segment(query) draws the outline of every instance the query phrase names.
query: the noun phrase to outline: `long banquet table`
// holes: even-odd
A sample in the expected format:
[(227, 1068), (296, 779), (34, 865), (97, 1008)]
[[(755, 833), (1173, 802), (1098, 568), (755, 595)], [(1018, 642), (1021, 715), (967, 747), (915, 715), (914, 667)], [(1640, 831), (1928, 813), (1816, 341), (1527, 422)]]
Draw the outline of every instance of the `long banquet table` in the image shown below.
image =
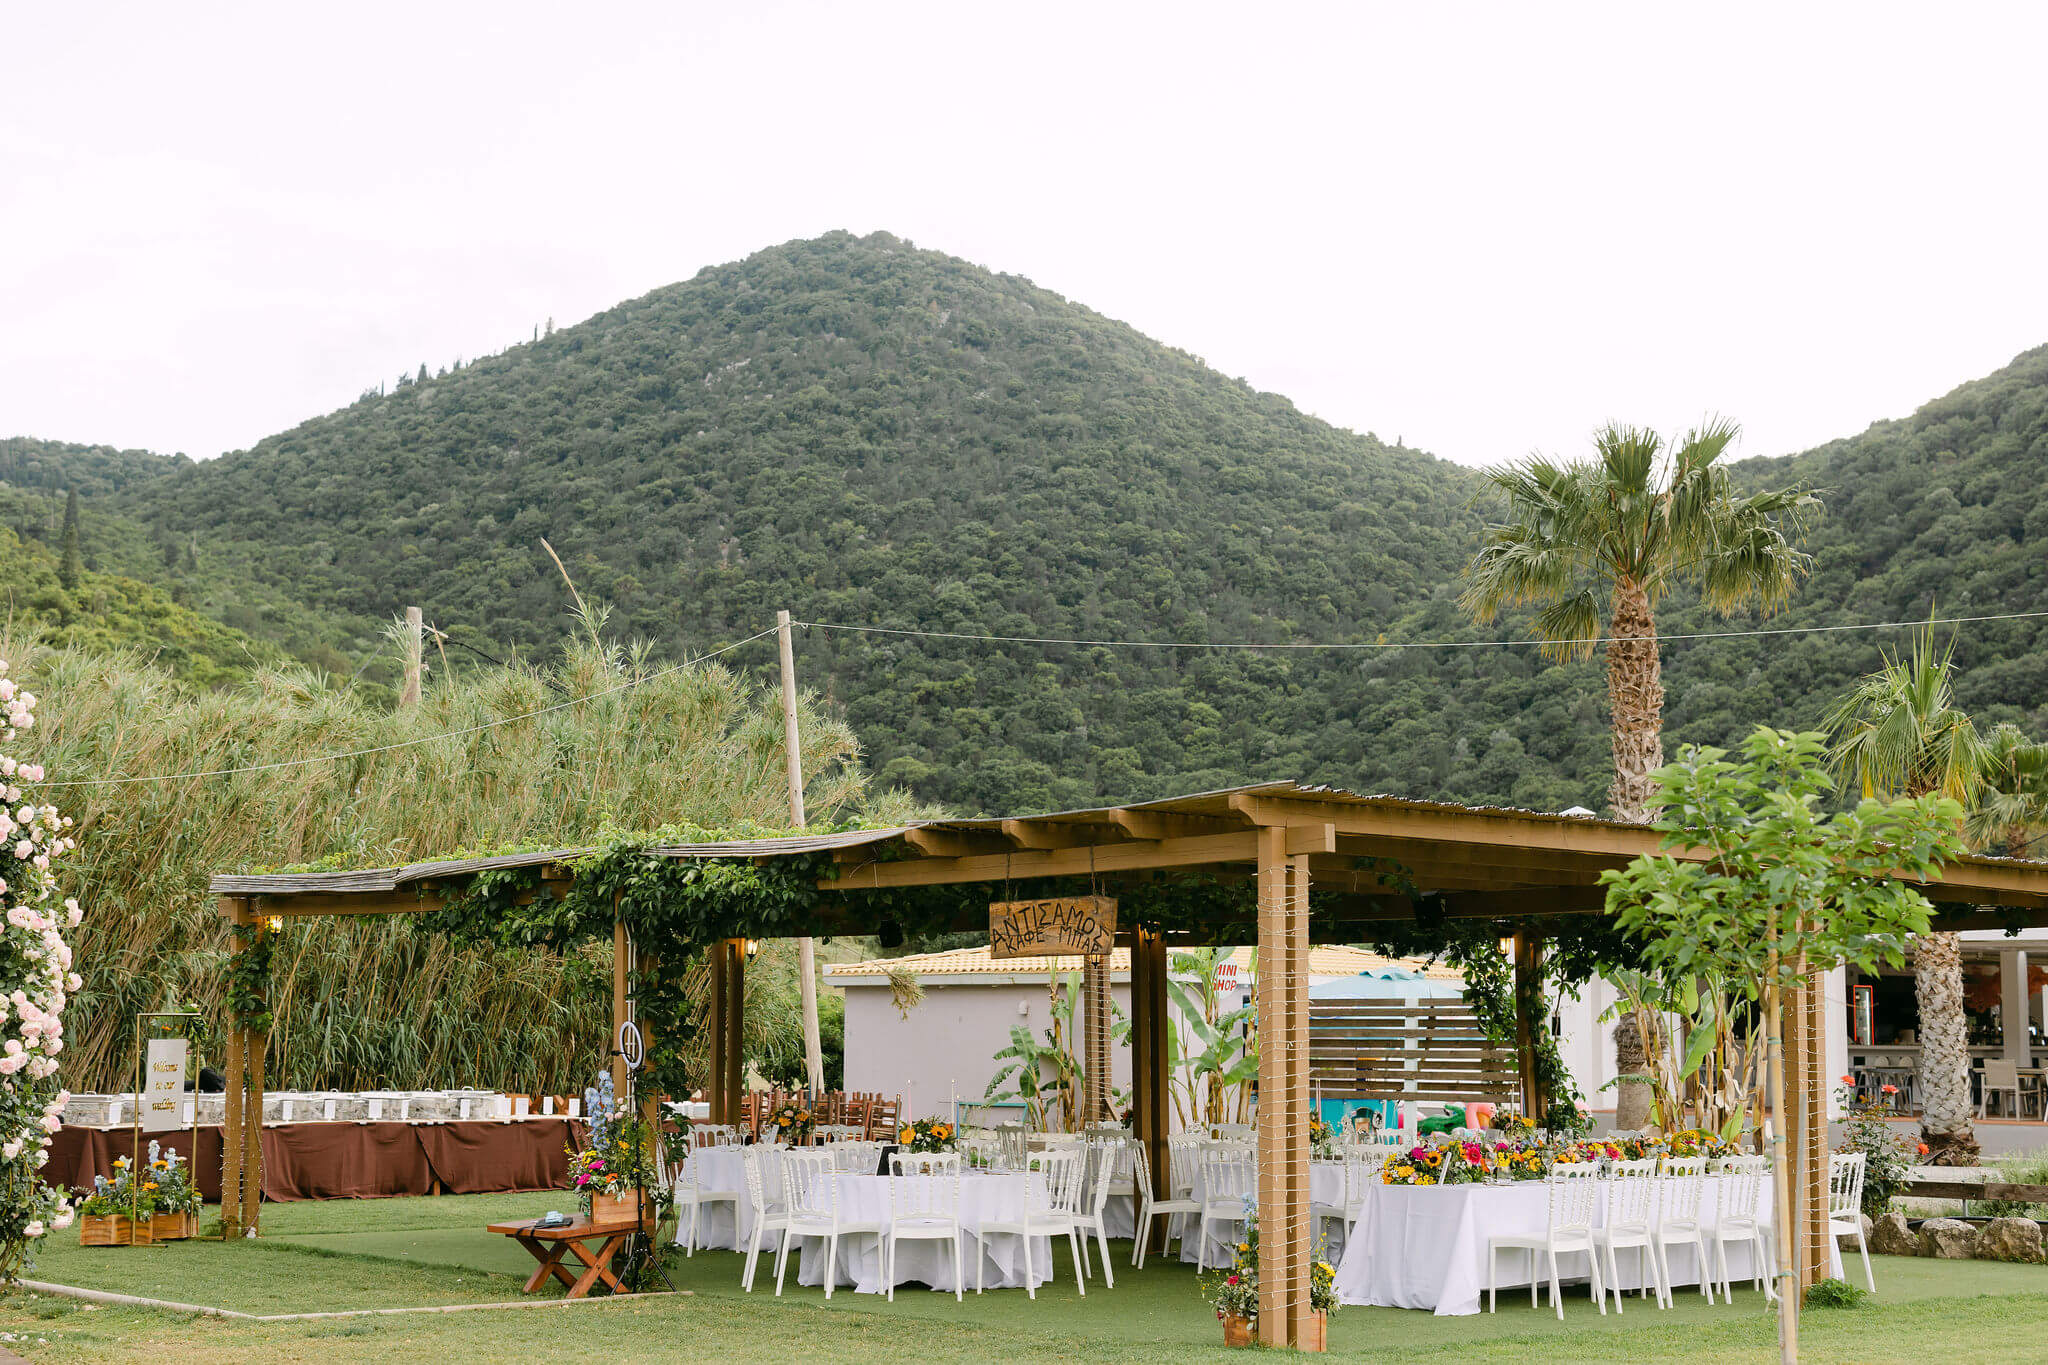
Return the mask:
[[(1544, 1181), (1513, 1183), (1424, 1186), (1370, 1184), (1362, 1212), (1336, 1273), (1336, 1291), (1343, 1304), (1428, 1309), (1441, 1316), (1474, 1314), (1482, 1309), (1486, 1282), (1488, 1237), (1546, 1235), (1549, 1191)], [(1526, 1289), (1531, 1282), (1533, 1256), (1525, 1251), (1502, 1251), (1499, 1260), (1497, 1287)], [(1687, 1246), (1671, 1251), (1673, 1287), (1698, 1286), (1703, 1276), (1698, 1256)], [(1738, 1285), (1753, 1278), (1752, 1253), (1748, 1243), (1730, 1243), (1727, 1250), (1730, 1280)], [(1644, 1284), (1640, 1253), (1625, 1249), (1617, 1253), (1620, 1288), (1633, 1292)], [(1708, 1176), (1700, 1207), (1701, 1226), (1711, 1228), (1717, 1216), (1722, 1179)], [(1559, 1279), (1588, 1280), (1591, 1272), (1585, 1252), (1560, 1257)], [(1831, 1273), (1841, 1273), (1839, 1249), (1830, 1241)], [(1766, 1182), (1760, 1211), (1768, 1216), (1772, 1191)]]
[[(321, 1121), (264, 1125), (261, 1131), (264, 1200), (274, 1201), (547, 1190), (568, 1187), (567, 1147), (582, 1134), (582, 1122), (558, 1117), (437, 1122)], [(131, 1129), (64, 1127), (54, 1137), (44, 1179), (80, 1191), (91, 1189), (95, 1175), (114, 1176), (114, 1158), (135, 1155)], [(192, 1161), (203, 1197), (218, 1201), (222, 1162), (222, 1127), (206, 1124), (198, 1129), (198, 1153), (194, 1160), (192, 1128), (143, 1136), (143, 1146), (152, 1140)]]
[[(974, 1289), (977, 1256), (984, 1257), (983, 1283), (986, 1288), (1023, 1288), (1026, 1283), (1022, 1239), (1008, 1234), (984, 1239), (976, 1235), (984, 1222), (1017, 1222), (1023, 1218), (1030, 1182), (1043, 1177), (968, 1170), (960, 1176), (960, 1258), (965, 1290)], [(742, 1147), (714, 1147), (697, 1149), (691, 1156), (700, 1188), (739, 1191), (737, 1218), (732, 1203), (706, 1205), (700, 1212), (697, 1244), (745, 1251), (756, 1213), (747, 1194)], [(896, 1285), (919, 1283), (950, 1293), (954, 1288), (952, 1252), (939, 1240), (906, 1240), (897, 1248)], [(836, 1282), (862, 1293), (886, 1293), (882, 1272), (880, 1238), (874, 1233), (843, 1234), (839, 1241)], [(890, 1205), (889, 1178), (871, 1174), (842, 1174), (835, 1177), (843, 1222), (887, 1223)], [(797, 1283), (814, 1286), (825, 1283), (824, 1237), (797, 1237)], [(1054, 1253), (1072, 1255), (1045, 1237), (1033, 1237), (1030, 1255), (1032, 1288), (1051, 1279)], [(771, 1198), (780, 1191), (780, 1149), (762, 1147), (763, 1179)], [(775, 1244), (773, 1236), (763, 1236), (763, 1270)]]

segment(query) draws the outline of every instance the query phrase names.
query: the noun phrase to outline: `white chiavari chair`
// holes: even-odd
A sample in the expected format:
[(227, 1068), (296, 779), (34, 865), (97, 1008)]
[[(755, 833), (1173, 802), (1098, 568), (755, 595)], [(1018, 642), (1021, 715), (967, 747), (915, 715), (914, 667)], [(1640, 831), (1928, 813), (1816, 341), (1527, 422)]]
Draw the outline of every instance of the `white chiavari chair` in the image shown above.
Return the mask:
[(1256, 1175), (1249, 1148), (1233, 1143), (1216, 1143), (1203, 1148), (1200, 1160), (1200, 1212), (1198, 1216), (1198, 1271), (1206, 1270), (1211, 1226), (1219, 1223), (1231, 1230), (1231, 1241), (1236, 1242), (1236, 1229), (1242, 1226), (1246, 1218), (1248, 1204), (1255, 1203), (1257, 1192)]
[(1558, 1270), (1560, 1255), (1584, 1252), (1590, 1261), (1593, 1294), (1602, 1316), (1607, 1312), (1602, 1271), (1592, 1232), (1601, 1190), (1601, 1178), (1595, 1165), (1557, 1167), (1550, 1176), (1548, 1217), (1544, 1236), (1500, 1235), (1487, 1238), (1487, 1278), (1488, 1312), (1496, 1311), (1498, 1254), (1505, 1250), (1524, 1250), (1531, 1253), (1531, 1307), (1537, 1305), (1539, 1272), (1547, 1259), (1550, 1296), (1558, 1320), (1564, 1320)]
[(977, 1294), (984, 1292), (987, 1238), (995, 1234), (1021, 1238), (1027, 1296), (1035, 1300), (1035, 1276), (1032, 1265), (1031, 1241), (1037, 1237), (1055, 1237), (1063, 1233), (1069, 1238), (1078, 1290), (1085, 1297), (1085, 1284), (1076, 1221), (1083, 1182), (1083, 1152), (1071, 1149), (1036, 1154), (1030, 1157), (1023, 1216), (1015, 1220), (984, 1220), (978, 1229), (972, 1229), (980, 1245), (977, 1249)]
[(1082, 1247), (1084, 1272), (1092, 1271), (1092, 1262), (1088, 1252), (1087, 1239), (1092, 1234), (1099, 1250), (1106, 1284), (1113, 1289), (1114, 1279), (1107, 1243), (1104, 1211), (1121, 1163), (1128, 1162), (1128, 1142), (1121, 1134), (1099, 1133), (1090, 1135), (1082, 1149), (1084, 1156), (1084, 1185), (1075, 1220)]
[(1659, 1309), (1670, 1306), (1668, 1287), (1664, 1284), (1653, 1240), (1658, 1209), (1657, 1158), (1614, 1162), (1604, 1183), (1606, 1198), (1605, 1221), (1595, 1230), (1594, 1239), (1605, 1260), (1607, 1286), (1614, 1298), (1616, 1313), (1623, 1313), (1617, 1252), (1634, 1248), (1642, 1281), (1642, 1294), (1647, 1297), (1654, 1289)]
[(1699, 1269), (1699, 1288), (1711, 1304), (1713, 1300), (1713, 1277), (1701, 1211), (1706, 1179), (1707, 1157), (1664, 1157), (1661, 1166), (1659, 1207), (1652, 1234), (1665, 1286), (1674, 1286), (1670, 1253), (1674, 1246), (1692, 1246)]
[(1866, 1169), (1866, 1155), (1860, 1152), (1832, 1154), (1830, 1160), (1828, 1234), (1830, 1238), (1852, 1234), (1856, 1237), (1869, 1289), (1874, 1292), (1875, 1286), (1867, 1243), (1862, 1224), (1862, 1195)]
[(889, 1156), (890, 1216), (883, 1248), (883, 1269), (888, 1299), (893, 1303), (899, 1243), (905, 1240), (929, 1240), (949, 1242), (953, 1256), (956, 1302), (962, 1301), (964, 1281), (960, 1247), (960, 1206), (961, 1157), (956, 1153), (896, 1153)]
[(1028, 1150), (1028, 1136), (1022, 1123), (1007, 1123), (998, 1126), (995, 1131), (1001, 1154), (1001, 1167), (1011, 1171), (1024, 1171)]
[(776, 1233), (778, 1257), (789, 1226), (787, 1209), (780, 1197), (779, 1182), (772, 1187), (764, 1170), (767, 1150), (757, 1145), (741, 1149), (748, 1197), (754, 1212), (753, 1227), (748, 1239), (747, 1259), (742, 1278), (743, 1291), (751, 1293), (764, 1234)]
[(822, 1237), (826, 1242), (823, 1280), (826, 1299), (831, 1299), (838, 1275), (837, 1250), (841, 1236), (862, 1233), (883, 1234), (883, 1223), (846, 1218), (841, 1202), (833, 1153), (810, 1149), (790, 1149), (781, 1154), (787, 1226), (777, 1258), (777, 1296), (781, 1295), (790, 1245), (796, 1236)]
[(744, 1149), (707, 1144), (689, 1148), (672, 1185), (677, 1223), (676, 1241), (685, 1246), (686, 1258), (693, 1256), (699, 1237), (702, 1212), (707, 1205), (731, 1204), (735, 1223), (735, 1246), (745, 1229), (740, 1226), (743, 1190), (736, 1186), (729, 1186), (707, 1174), (709, 1163), (705, 1157), (712, 1152), (740, 1151)]
[(1218, 1141), (1226, 1141), (1256, 1139), (1256, 1126), (1251, 1124), (1219, 1124), (1210, 1125), (1208, 1130), (1209, 1136)]
[(1711, 1275), (1726, 1302), (1733, 1303), (1726, 1246), (1732, 1243), (1745, 1243), (1750, 1246), (1754, 1286), (1764, 1291), (1767, 1299), (1775, 1299), (1775, 1258), (1769, 1240), (1763, 1209), (1763, 1192), (1771, 1170), (1770, 1158), (1748, 1154), (1721, 1160), (1715, 1218), (1705, 1235), (1714, 1257)]
[(877, 1173), (881, 1163), (881, 1155), (884, 1144), (877, 1141), (855, 1140), (840, 1140), (823, 1145), (822, 1150), (832, 1154), (837, 1171), (843, 1174), (872, 1175)]
[[(1189, 1195), (1162, 1199), (1155, 1197), (1148, 1154), (1138, 1145), (1132, 1173), (1137, 1192), (1134, 1198), (1134, 1242), (1132, 1265), (1142, 1269), (1151, 1236), (1154, 1217), (1167, 1219), (1162, 1248), (1172, 1243), (1185, 1218), (1201, 1214), (1201, 1204)], [(1169, 1139), (1169, 1179), (1176, 1188), (1192, 1189), (1195, 1176), (1193, 1165), (1195, 1150), (1193, 1144), (1178, 1144)], [(1182, 1165), (1187, 1164), (1184, 1186)]]
[(717, 1125), (706, 1123), (693, 1123), (689, 1130), (690, 1147), (721, 1147), (741, 1145), (741, 1135), (739, 1129), (731, 1125)]

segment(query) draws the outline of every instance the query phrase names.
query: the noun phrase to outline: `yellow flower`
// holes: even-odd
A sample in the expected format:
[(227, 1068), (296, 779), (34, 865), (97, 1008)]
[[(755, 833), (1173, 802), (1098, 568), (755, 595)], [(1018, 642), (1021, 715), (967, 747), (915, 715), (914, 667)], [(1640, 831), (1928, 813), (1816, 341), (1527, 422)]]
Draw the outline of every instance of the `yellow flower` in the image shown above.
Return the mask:
[(154, 1190), (158, 1188), (158, 1184), (155, 1182), (145, 1182), (143, 1186), (144, 1190)]

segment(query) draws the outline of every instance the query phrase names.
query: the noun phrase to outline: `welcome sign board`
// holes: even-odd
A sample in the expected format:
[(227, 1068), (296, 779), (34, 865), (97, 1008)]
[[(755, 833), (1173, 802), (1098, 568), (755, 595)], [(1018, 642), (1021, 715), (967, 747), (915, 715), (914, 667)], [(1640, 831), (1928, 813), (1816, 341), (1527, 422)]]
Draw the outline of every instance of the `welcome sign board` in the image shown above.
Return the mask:
[(1107, 955), (1113, 946), (1117, 900), (1110, 897), (1086, 896), (992, 903), (990, 907), (991, 957), (998, 960), (1024, 957), (1080, 955), (1087, 958)]

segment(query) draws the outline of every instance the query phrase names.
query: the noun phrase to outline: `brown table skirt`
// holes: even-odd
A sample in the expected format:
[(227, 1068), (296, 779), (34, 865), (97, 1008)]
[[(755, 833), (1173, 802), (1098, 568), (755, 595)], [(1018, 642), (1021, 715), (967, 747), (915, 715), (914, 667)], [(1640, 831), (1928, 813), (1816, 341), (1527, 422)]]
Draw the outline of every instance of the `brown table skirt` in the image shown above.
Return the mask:
[[(262, 1128), (263, 1198), (274, 1201), (428, 1195), (437, 1184), (446, 1193), (523, 1192), (568, 1187), (567, 1143), (582, 1136), (582, 1124), (562, 1117), (510, 1121), (461, 1121), (435, 1124), (331, 1122), (271, 1124)], [(131, 1154), (132, 1130), (64, 1127), (55, 1137), (43, 1175), (49, 1183), (82, 1191), (90, 1188), (96, 1175), (114, 1175), (114, 1158)], [(222, 1128), (217, 1125), (198, 1129), (197, 1177), (203, 1196), (218, 1202), (222, 1161)], [(145, 1150), (150, 1137), (191, 1160), (192, 1129), (142, 1137)]]

